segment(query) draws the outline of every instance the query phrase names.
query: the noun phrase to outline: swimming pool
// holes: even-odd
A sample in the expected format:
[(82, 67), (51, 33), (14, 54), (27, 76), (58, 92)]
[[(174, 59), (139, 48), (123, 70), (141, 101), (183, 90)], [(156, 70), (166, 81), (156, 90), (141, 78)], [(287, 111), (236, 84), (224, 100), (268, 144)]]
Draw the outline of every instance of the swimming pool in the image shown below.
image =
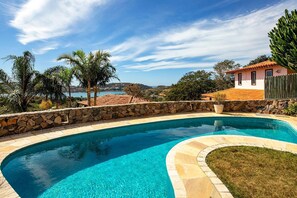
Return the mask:
[(6, 179), (21, 197), (174, 197), (173, 190), (167, 173), (165, 159), (169, 150), (176, 144), (188, 138), (206, 135), (220, 135), (225, 134), (255, 136), (297, 143), (297, 134), (291, 126), (284, 122), (272, 119), (228, 117), (210, 117), (206, 118), (185, 119), (159, 122), (103, 130), (60, 138), (30, 146), (13, 153), (2, 162), (1, 169)]

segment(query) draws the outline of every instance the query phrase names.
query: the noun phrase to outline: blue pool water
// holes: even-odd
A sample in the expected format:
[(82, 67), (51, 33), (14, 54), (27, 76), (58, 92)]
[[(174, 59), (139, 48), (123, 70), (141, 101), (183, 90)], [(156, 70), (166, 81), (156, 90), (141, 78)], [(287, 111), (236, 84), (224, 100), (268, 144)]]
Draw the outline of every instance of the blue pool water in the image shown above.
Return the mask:
[(1, 166), (3, 174), (11, 185), (21, 197), (117, 197), (173, 197), (173, 189), (167, 174), (165, 158), (168, 152), (174, 145), (188, 138), (206, 135), (218, 135), (225, 134), (255, 136), (297, 143), (297, 133), (292, 127), (284, 122), (271, 119), (224, 117), (210, 117), (206, 118), (186, 119), (160, 122), (122, 127), (98, 131), (61, 138), (34, 145), (15, 152), (5, 159)]

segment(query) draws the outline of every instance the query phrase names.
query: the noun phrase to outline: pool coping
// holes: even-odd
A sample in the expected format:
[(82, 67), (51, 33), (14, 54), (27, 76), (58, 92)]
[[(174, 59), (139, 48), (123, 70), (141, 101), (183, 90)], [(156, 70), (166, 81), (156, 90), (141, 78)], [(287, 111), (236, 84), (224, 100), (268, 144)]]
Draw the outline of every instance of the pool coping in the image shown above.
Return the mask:
[[(0, 164), (7, 156), (15, 151), (28, 146), (45, 141), (67, 136), (76, 134), (80, 134), (98, 130), (120, 127), (162, 121), (182, 119), (188, 118), (215, 117), (223, 116), (227, 117), (229, 116), (246, 117), (269, 118), (275, 119), (287, 122), (293, 127), (297, 130), (297, 118), (293, 117), (278, 115), (268, 115), (249, 113), (228, 113), (224, 114), (206, 113), (197, 113), (190, 113), (176, 114), (157, 116), (150, 117), (132, 118), (128, 118), (120, 119), (109, 121), (102, 121), (79, 124), (70, 125), (48, 129), (41, 130), (37, 131), (28, 132), (26, 133), (3, 137), (0, 138)], [(0, 170), (0, 197), (19, 197), (19, 196), (10, 185), (4, 177)], [(175, 191), (182, 193), (183, 191), (183, 198), (185, 194), (185, 188), (181, 186), (180, 180), (176, 179), (171, 181), (174, 187), (175, 183), (179, 184), (179, 188), (174, 188)], [(175, 165), (171, 158), (166, 164), (173, 169)], [(180, 175), (175, 175), (176, 178)], [(189, 140), (183, 141), (185, 142)]]
[(166, 159), (168, 173), (171, 179), (175, 194), (175, 197), (182, 198), (188, 197), (215, 198), (232, 198), (232, 195), (224, 184), (208, 166), (205, 160), (207, 155), (214, 150), (225, 147), (234, 146), (250, 146), (268, 148), (276, 150), (289, 152), (297, 154), (297, 144), (263, 138), (249, 136), (227, 135), (213, 135), (209, 136), (205, 136), (189, 139), (179, 143), (172, 148), (169, 152)]

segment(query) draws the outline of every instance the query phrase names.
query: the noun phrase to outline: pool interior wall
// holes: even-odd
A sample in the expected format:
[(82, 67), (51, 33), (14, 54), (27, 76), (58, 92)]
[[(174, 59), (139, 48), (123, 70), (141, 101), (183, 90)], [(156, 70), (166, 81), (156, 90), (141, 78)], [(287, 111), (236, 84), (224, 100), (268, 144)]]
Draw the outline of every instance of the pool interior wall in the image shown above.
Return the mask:
[(297, 143), (297, 133), (291, 126), (284, 122), (272, 119), (237, 117), (207, 117), (205, 118), (185, 119), (142, 124), (103, 130), (60, 138), (44, 142), (24, 148), (11, 154), (2, 162), (1, 169), (4, 176), (17, 193), (22, 197), (146, 197), (173, 197), (174, 193), (167, 172), (165, 159), (168, 152), (174, 145), (188, 138), (206, 135), (244, 135), (261, 137)]

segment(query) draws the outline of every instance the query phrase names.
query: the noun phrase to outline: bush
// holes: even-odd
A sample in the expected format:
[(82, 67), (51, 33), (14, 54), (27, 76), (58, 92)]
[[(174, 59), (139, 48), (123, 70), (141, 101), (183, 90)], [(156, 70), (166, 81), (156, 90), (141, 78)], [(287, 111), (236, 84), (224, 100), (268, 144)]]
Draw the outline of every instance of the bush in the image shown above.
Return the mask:
[(172, 85), (170, 89), (167, 93), (166, 96), (166, 100), (172, 101), (189, 100), (200, 100), (202, 94), (214, 91), (215, 87), (215, 83), (213, 79), (212, 78), (213, 73), (211, 72), (207, 72), (203, 70), (199, 70), (195, 72), (189, 72), (184, 75), (176, 84)]
[(52, 104), (51, 100), (47, 100), (46, 102), (46, 100), (42, 100), (41, 104), (39, 106), (40, 109), (45, 110), (50, 109), (51, 108), (53, 104)]
[(129, 95), (136, 97), (143, 97), (144, 95), (143, 91), (139, 85), (135, 84), (131, 84), (127, 86), (124, 89), (125, 92)]
[(297, 103), (294, 103), (290, 104), (285, 110), (284, 108), (284, 113), (288, 115), (296, 115), (297, 113)]

